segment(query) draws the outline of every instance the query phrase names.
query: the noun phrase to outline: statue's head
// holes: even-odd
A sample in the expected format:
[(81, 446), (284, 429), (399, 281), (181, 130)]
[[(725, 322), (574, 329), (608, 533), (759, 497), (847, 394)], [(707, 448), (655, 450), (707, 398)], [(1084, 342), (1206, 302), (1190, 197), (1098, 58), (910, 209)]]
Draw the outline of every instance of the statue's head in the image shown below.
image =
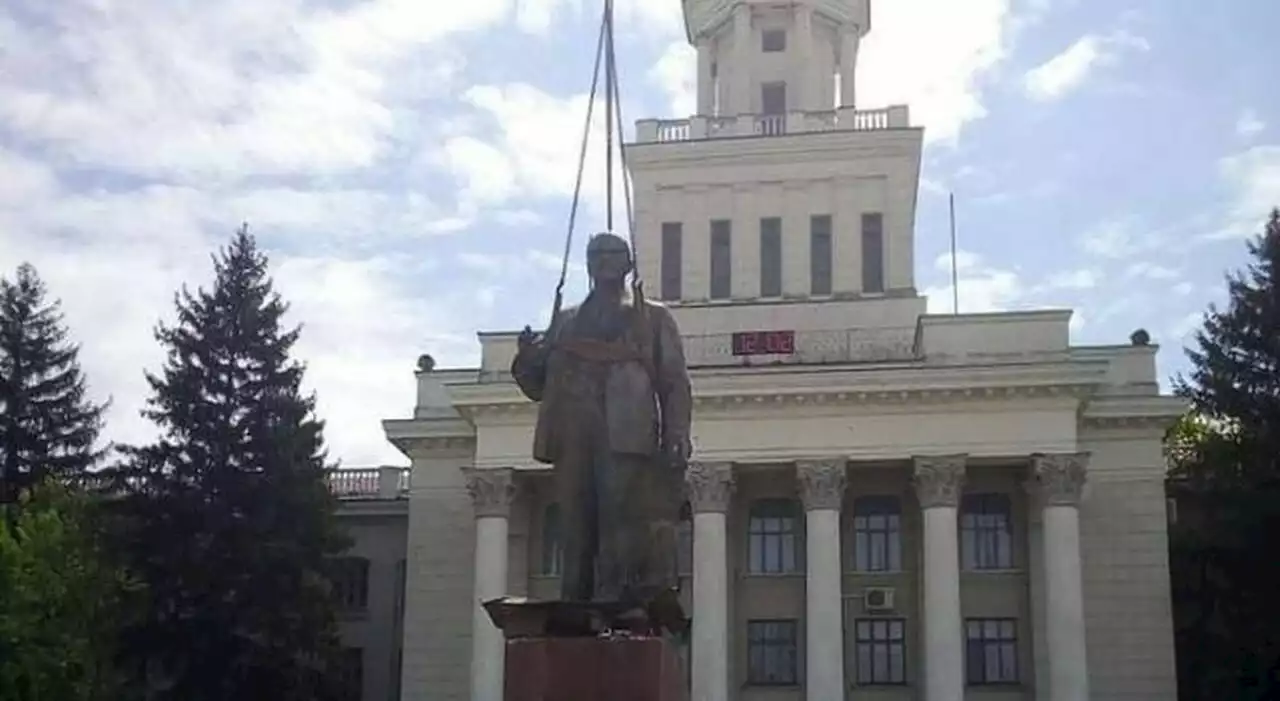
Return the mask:
[(620, 283), (632, 269), (632, 261), (630, 247), (625, 239), (613, 233), (606, 232), (594, 235), (590, 240), (587, 247), (587, 262), (588, 274), (594, 283)]

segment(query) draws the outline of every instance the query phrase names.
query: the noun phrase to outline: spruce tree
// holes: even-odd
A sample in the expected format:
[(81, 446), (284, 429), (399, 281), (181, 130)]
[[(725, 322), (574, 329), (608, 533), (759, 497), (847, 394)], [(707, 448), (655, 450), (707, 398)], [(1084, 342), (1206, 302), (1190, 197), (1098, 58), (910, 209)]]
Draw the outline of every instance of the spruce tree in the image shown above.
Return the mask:
[(336, 649), (336, 626), (324, 576), (327, 558), (347, 546), (334, 518), (335, 503), (326, 485), (322, 424), (314, 415), (315, 397), (302, 394), (303, 366), (289, 357), (300, 330), (281, 327), (286, 308), (268, 276), (268, 261), (244, 227), (214, 259), (215, 279), (211, 291), (183, 292), (176, 298), (177, 323), (160, 326), (155, 334), (168, 353), (162, 372), (146, 376), (153, 392), (144, 414), (160, 428), (160, 437), (150, 445), (127, 448), (119, 473), (128, 489), (122, 505), (133, 526), (129, 541), (135, 572), (149, 587), (152, 604), (147, 619), (128, 640), (152, 698), (188, 701), (235, 699), (312, 700), (328, 697)]
[(1193, 368), (1175, 382), (1178, 393), (1189, 399), (1204, 431), (1194, 435), (1185, 431), (1175, 437), (1173, 486), (1185, 501), (1190, 522), (1171, 531), (1171, 562), (1175, 601), (1175, 618), (1180, 632), (1179, 671), (1183, 699), (1264, 699), (1280, 690), (1280, 604), (1274, 594), (1280, 587), (1280, 470), (1280, 210), (1273, 210), (1262, 233), (1249, 242), (1250, 264), (1227, 277), (1228, 300), (1224, 310), (1211, 306), (1188, 354)]
[(101, 451), (94, 449), (101, 429), (105, 405), (96, 405), (86, 397), (86, 383), (78, 362), (78, 347), (69, 341), (59, 301), (46, 299), (47, 289), (32, 265), (22, 264), (13, 280), (0, 278), (0, 501), (11, 501), (21, 491), (42, 481), (47, 476), (63, 478), (80, 476), (100, 459)]

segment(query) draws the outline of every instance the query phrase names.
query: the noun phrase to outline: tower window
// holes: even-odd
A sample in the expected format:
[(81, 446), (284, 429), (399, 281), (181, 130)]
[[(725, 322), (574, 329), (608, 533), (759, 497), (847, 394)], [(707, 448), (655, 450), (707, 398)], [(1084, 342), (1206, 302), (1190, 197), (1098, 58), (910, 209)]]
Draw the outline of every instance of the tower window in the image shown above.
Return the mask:
[(817, 296), (830, 295), (832, 291), (832, 219), (830, 215), (813, 215), (810, 221), (810, 247), (811, 251), (810, 276), (811, 294)]
[(786, 30), (776, 29), (771, 30), (764, 30), (761, 35), (762, 39), (762, 52), (783, 52), (786, 48)]
[(760, 297), (780, 297), (782, 293), (782, 250), (781, 239), (782, 219), (777, 217), (760, 218)]
[(661, 283), (660, 296), (665, 301), (671, 301), (680, 300), (682, 292), (682, 224), (678, 222), (664, 222), (662, 226), (661, 259)]
[(710, 247), (710, 299), (728, 299), (731, 295), (731, 222), (727, 220), (713, 220), (711, 224)]
[(864, 292), (873, 293), (880, 293), (885, 291), (884, 271), (883, 232), (883, 214), (878, 213), (863, 213), (862, 218), (862, 288)]
[(761, 112), (766, 115), (781, 115), (787, 112), (786, 100), (786, 82), (773, 82), (761, 84)]

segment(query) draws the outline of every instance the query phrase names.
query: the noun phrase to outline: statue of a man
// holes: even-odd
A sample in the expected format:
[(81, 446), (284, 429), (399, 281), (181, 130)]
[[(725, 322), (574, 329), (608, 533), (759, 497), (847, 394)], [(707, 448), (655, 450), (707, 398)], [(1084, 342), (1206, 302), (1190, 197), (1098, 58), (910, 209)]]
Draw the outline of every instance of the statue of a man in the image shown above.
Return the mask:
[(678, 584), (676, 569), (676, 536), (684, 467), (690, 454), (691, 389), (676, 320), (666, 307), (632, 295), (625, 282), (634, 265), (628, 243), (617, 235), (604, 232), (591, 238), (586, 255), (592, 289), (580, 306), (559, 312), (541, 337), (525, 327), (512, 366), (513, 376), (526, 396), (540, 403), (533, 450), (535, 460), (552, 464), (564, 538), (561, 597), (564, 601), (614, 603), (639, 607)]

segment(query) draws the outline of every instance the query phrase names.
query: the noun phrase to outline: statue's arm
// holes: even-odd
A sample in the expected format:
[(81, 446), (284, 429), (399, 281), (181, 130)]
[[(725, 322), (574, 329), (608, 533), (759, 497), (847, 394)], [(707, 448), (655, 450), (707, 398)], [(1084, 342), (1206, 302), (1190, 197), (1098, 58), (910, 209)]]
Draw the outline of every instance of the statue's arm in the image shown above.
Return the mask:
[(511, 365), (511, 374), (524, 395), (532, 401), (538, 402), (542, 399), (547, 379), (547, 366), (551, 342), (561, 325), (554, 319), (546, 333), (540, 336), (526, 329), (518, 343), (517, 351)]
[(690, 436), (692, 407), (691, 384), (679, 330), (673, 315), (664, 307), (655, 307), (656, 334), (656, 388), (663, 419), (663, 440), (669, 446), (674, 441), (688, 442)]

